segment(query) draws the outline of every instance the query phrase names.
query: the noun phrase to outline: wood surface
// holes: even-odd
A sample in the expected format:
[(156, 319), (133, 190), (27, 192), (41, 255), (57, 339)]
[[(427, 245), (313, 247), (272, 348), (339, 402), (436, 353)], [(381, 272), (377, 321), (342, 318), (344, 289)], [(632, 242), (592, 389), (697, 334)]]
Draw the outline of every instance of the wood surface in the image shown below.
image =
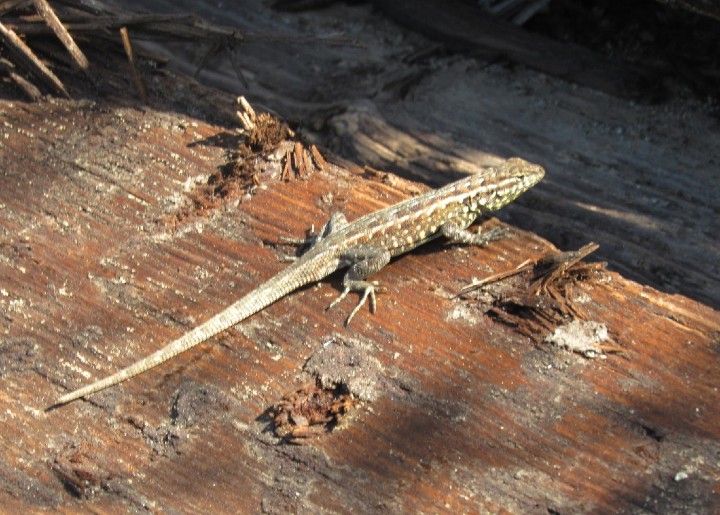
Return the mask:
[[(278, 15), (252, 1), (223, 13), (225, 24), (268, 30), (344, 28), (369, 45), (363, 51), (316, 46), (244, 45), (233, 66), (213, 62), (200, 78), (242, 92), (236, 72), (243, 74), (251, 102), (303, 122), (302, 134), (341, 155), (322, 170), (280, 181), (284, 153), (295, 146), (291, 140), (244, 163), (258, 182), (251, 195), (236, 187), (221, 190), (227, 197), (211, 199), (216, 177), (230, 168), (239, 144), (234, 97), (166, 70), (143, 68), (150, 103), (139, 102), (120, 50), (103, 60), (81, 43), (102, 83), (78, 96), (78, 82), (66, 81), (77, 100), (46, 99), (33, 103), (0, 98), (0, 412), (0, 505), (4, 511), (307, 512), (469, 512), (552, 513), (596, 512), (712, 513), (720, 510), (720, 437), (718, 336), (720, 329), (717, 259), (717, 126), (703, 104), (679, 101), (644, 107), (517, 67), (439, 53), (427, 61), (404, 59), (433, 44), (388, 22), (364, 5), (338, 5), (307, 15)], [(514, 154), (546, 166), (547, 179), (485, 225), (510, 224), (509, 238), (481, 249), (433, 243), (395, 260), (375, 277), (387, 288), (374, 315), (363, 308), (348, 329), (341, 326), (356, 297), (325, 311), (339, 291), (341, 274), (291, 295), (243, 323), (154, 370), (82, 402), (44, 411), (60, 394), (125, 366), (212, 315), (285, 266), (283, 258), (296, 248), (277, 242), (281, 236), (302, 237), (338, 209), (351, 219)], [(587, 260), (607, 260), (609, 270), (574, 283), (570, 300), (591, 321), (606, 324), (615, 353), (591, 360), (528, 336), (531, 317), (512, 327), (488, 311), (494, 292), (457, 296), (465, 285), (556, 250), (573, 250), (591, 240), (601, 245)], [(351, 383), (363, 398), (333, 431), (306, 445), (287, 445), (272, 433), (271, 406), (310, 380), (312, 372)], [(190, 51), (175, 47), (172, 61), (180, 68)], [(214, 4), (197, 4), (204, 16), (213, 20)], [(420, 183), (363, 167), (398, 171)]]
[[(206, 143), (227, 135), (228, 129), (177, 116), (97, 103), (81, 108), (71, 101), (2, 104), (7, 131), (3, 172), (1, 269), (3, 320), (0, 410), (3, 422), (3, 505), (8, 509), (207, 511), (431, 510), (586, 511), (705, 509), (716, 501), (718, 481), (715, 461), (719, 436), (717, 342), (720, 319), (715, 311), (682, 297), (667, 295), (606, 272), (601, 280), (578, 284), (575, 295), (590, 319), (605, 324), (622, 353), (593, 361), (532, 340), (483, 314), (481, 303), (454, 295), (473, 277), (506, 270), (553, 248), (547, 241), (514, 228), (509, 238), (480, 249), (432, 244), (395, 261), (375, 277), (388, 288), (375, 315), (363, 310), (347, 330), (341, 325), (351, 301), (328, 313), (324, 310), (337, 293), (339, 275), (294, 294), (211, 341), (144, 375), (88, 399), (47, 412), (43, 409), (61, 393), (134, 361), (228, 304), (283, 267), (280, 236), (300, 236), (314, 223), (316, 228), (335, 209), (342, 209), (351, 219), (425, 188), (388, 176), (373, 177), (331, 166), (302, 180), (279, 181), (280, 163), (266, 162), (255, 196), (238, 198), (209, 212), (190, 209), (187, 193), (225, 163), (224, 149)], [(328, 372), (347, 376), (347, 351), (365, 378), (369, 401), (358, 404), (335, 430), (307, 446), (283, 445), (271, 432), (267, 409), (311, 377), (302, 368), (307, 359), (336, 363)], [(532, 215), (536, 197), (532, 191), (505, 213), (512, 222)]]

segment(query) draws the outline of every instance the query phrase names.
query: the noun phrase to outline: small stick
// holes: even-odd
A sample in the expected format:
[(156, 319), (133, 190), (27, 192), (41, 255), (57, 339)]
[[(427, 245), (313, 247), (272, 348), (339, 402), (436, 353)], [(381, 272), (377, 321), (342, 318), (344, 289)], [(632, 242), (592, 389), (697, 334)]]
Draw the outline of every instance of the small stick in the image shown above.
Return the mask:
[(487, 284), (499, 281), (524, 272), (530, 269), (531, 260), (526, 260), (513, 270), (506, 271), (497, 273), (484, 278), (478, 281), (474, 281), (461, 289), (459, 294), (463, 294), (473, 290), (475, 290)]
[(5, 59), (0, 59), (0, 70), (5, 71), (8, 75), (15, 83), (31, 100), (36, 101), (42, 97), (42, 94), (36, 86), (17, 73), (11, 62)]
[(128, 58), (128, 61), (130, 65), (134, 81), (140, 97), (145, 104), (148, 101), (146, 89), (143, 81), (138, 69), (137, 69), (135, 56), (128, 32), (127, 27), (121, 27), (119, 30), (125, 52)]
[(327, 163), (322, 155), (316, 145), (312, 144), (310, 147), (313, 159), (317, 167), (323, 172), (327, 166)]
[(70, 55), (75, 65), (81, 70), (87, 74), (89, 67), (89, 63), (86, 57), (82, 51), (77, 45), (70, 34), (64, 26), (46, 0), (33, 0), (34, 5), (40, 15), (65, 47)]
[(27, 68), (36, 74), (55, 90), (67, 98), (71, 98), (66, 90), (62, 82), (52, 71), (45, 66), (42, 62), (17, 34), (11, 29), (7, 27), (0, 21), (0, 40), (18, 57), (22, 60)]

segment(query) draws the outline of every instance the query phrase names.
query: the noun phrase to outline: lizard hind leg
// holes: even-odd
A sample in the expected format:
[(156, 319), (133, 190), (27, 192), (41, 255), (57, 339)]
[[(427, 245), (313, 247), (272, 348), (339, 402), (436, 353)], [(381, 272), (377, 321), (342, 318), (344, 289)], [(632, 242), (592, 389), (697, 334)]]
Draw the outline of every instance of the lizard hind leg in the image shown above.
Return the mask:
[(346, 319), (344, 325), (348, 325), (354, 316), (370, 297), (370, 310), (374, 313), (376, 309), (376, 290), (379, 284), (375, 281), (366, 281), (367, 277), (381, 270), (390, 260), (391, 256), (389, 252), (368, 247), (359, 247), (341, 256), (343, 260), (352, 263), (345, 275), (343, 281), (344, 290), (330, 305), (328, 309), (332, 308), (345, 298), (350, 291), (363, 292), (358, 303)]

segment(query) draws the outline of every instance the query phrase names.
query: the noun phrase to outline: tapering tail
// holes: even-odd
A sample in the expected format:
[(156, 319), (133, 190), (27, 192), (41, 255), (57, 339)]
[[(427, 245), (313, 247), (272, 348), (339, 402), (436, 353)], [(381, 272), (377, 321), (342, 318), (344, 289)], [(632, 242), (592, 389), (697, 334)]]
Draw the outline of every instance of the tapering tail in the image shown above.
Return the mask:
[(110, 376), (78, 389), (60, 397), (49, 409), (102, 390), (131, 378), (164, 362), (251, 316), (297, 288), (321, 279), (330, 272), (317, 267), (317, 263), (301, 259), (207, 321), (150, 355)]

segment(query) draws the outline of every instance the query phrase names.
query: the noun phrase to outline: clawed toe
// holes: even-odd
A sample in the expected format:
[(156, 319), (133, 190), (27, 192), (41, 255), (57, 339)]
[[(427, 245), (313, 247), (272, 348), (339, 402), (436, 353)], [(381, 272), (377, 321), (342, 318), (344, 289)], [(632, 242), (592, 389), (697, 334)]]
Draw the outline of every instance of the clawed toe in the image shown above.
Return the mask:
[(343, 292), (328, 306), (327, 310), (331, 309), (344, 299), (350, 291), (350, 288), (345, 288)]
[(350, 322), (355, 315), (367, 301), (368, 297), (370, 300), (370, 312), (375, 313), (377, 304), (375, 290), (378, 284), (376, 281), (368, 282), (360, 281), (352, 284), (344, 289), (342, 293), (329, 305), (327, 309), (331, 309), (344, 299), (350, 291), (359, 291), (363, 293), (357, 305), (353, 309), (345, 320), (344, 325), (348, 326)]

